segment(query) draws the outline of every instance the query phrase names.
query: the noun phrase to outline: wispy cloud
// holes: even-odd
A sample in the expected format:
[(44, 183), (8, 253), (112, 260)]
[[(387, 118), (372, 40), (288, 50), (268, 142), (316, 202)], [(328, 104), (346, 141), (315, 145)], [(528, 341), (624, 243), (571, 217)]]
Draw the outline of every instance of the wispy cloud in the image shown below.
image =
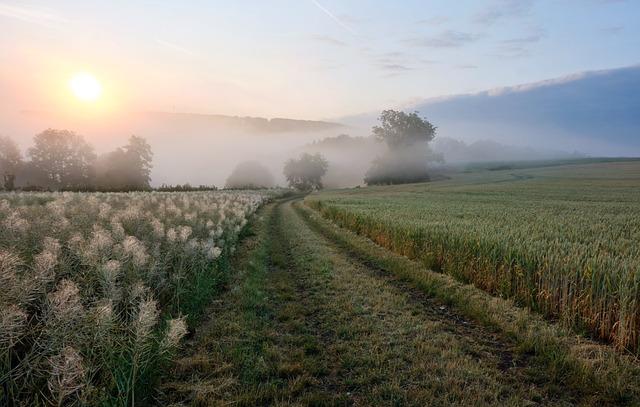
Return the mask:
[(445, 48), (460, 47), (469, 43), (471, 43), (477, 40), (478, 36), (473, 34), (449, 30), (445, 30), (436, 35), (432, 36), (411, 38), (405, 41), (407, 44), (417, 46), (439, 48)]
[(26, 5), (19, 5), (3, 3), (0, 3), (0, 17), (2, 17), (16, 20), (49, 28), (55, 28), (68, 21), (56, 12), (50, 9), (41, 7)]
[(311, 1), (314, 5), (328, 16), (333, 20), (340, 26), (351, 33), (355, 35), (356, 33), (355, 31), (342, 20), (316, 0), (311, 0)]
[(420, 25), (439, 26), (444, 24), (448, 22), (449, 21), (449, 17), (443, 16), (435, 16), (429, 18), (423, 19), (416, 21), (416, 24)]
[(534, 0), (497, 0), (487, 8), (477, 13), (474, 18), (474, 22), (486, 25), (492, 25), (503, 19), (518, 17), (522, 17), (528, 15), (530, 12), (534, 3)]
[(347, 43), (327, 35), (315, 35), (311, 38), (316, 41), (317, 41), (336, 46), (347, 46)]
[(618, 26), (613, 26), (602, 28), (601, 30), (604, 34), (611, 35), (615, 35), (619, 34), (625, 30), (625, 27), (621, 25), (616, 25)]
[(398, 64), (380, 64), (379, 66), (382, 70), (394, 72), (398, 72), (409, 71), (413, 69), (409, 67), (404, 65)]
[(197, 54), (193, 51), (187, 48), (177, 44), (163, 40), (159, 39), (155, 39), (156, 43), (164, 47), (183, 54), (191, 56), (196, 56)]
[(457, 69), (466, 70), (477, 69), (478, 67), (477, 65), (469, 64), (461, 64), (454, 67)]
[(518, 37), (500, 41), (498, 48), (498, 55), (500, 56), (517, 58), (518, 57), (524, 57), (530, 55), (530, 51), (529, 49), (530, 45), (539, 42), (545, 35), (544, 31), (540, 30), (527, 36)]

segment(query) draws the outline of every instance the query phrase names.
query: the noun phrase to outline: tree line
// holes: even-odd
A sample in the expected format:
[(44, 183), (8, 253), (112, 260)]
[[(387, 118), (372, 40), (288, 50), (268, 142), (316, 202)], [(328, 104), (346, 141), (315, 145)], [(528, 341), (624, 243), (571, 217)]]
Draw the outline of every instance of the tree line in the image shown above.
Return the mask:
[(7, 137), (0, 137), (0, 173), (3, 189), (12, 190), (19, 188), (23, 190), (75, 190), (98, 191), (126, 191), (150, 189), (151, 173), (153, 153), (149, 144), (143, 137), (131, 136), (127, 144), (105, 154), (97, 155), (93, 147), (82, 136), (67, 130), (48, 129), (34, 136), (33, 143), (24, 156), (14, 141)]
[[(153, 154), (150, 146), (144, 138), (131, 135), (127, 144), (112, 151), (98, 156), (91, 145), (82, 136), (67, 130), (48, 129), (36, 135), (32, 146), (27, 151), (25, 159), (14, 141), (6, 137), (0, 137), (0, 172), (2, 189), (46, 190), (126, 191), (151, 189), (150, 182)], [(395, 184), (429, 181), (429, 167), (431, 163), (442, 159), (432, 152), (428, 144), (435, 138), (436, 127), (416, 112), (408, 113), (400, 111), (384, 110), (379, 117), (380, 124), (372, 128), (372, 136), (387, 146), (386, 152), (374, 160), (364, 179), (366, 185)], [(283, 172), (290, 188), (307, 191), (323, 188), (322, 180), (330, 163), (320, 154), (303, 153), (299, 158), (292, 158), (285, 163)], [(226, 188), (237, 189), (271, 188), (275, 186), (274, 178), (264, 166), (254, 161), (248, 161), (238, 165), (227, 179)], [(161, 186), (159, 190), (171, 191), (210, 190), (216, 187), (204, 186), (194, 187), (187, 184), (175, 186)]]
[[(379, 117), (380, 124), (372, 128), (372, 136), (379, 142), (385, 143), (387, 147), (386, 152), (373, 161), (364, 178), (365, 185), (380, 185), (425, 182), (430, 180), (430, 165), (434, 162), (442, 162), (442, 157), (435, 155), (428, 145), (436, 136), (436, 127), (425, 118), (420, 117), (417, 112), (408, 113), (392, 110), (384, 110)], [(301, 190), (322, 189), (322, 178), (328, 169), (329, 163), (320, 153), (312, 154), (304, 153), (297, 159), (290, 159), (284, 166), (284, 174), (290, 187)], [(344, 139), (349, 136), (340, 136)]]

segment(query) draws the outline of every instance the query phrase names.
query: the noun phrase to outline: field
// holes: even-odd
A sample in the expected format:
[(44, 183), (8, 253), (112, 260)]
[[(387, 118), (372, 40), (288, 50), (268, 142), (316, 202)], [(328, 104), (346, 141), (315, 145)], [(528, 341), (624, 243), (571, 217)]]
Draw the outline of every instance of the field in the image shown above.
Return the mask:
[(502, 170), (476, 170), (434, 183), (324, 191), (306, 195), (280, 194), (274, 191), (101, 194), (67, 193), (20, 193), (0, 195), (0, 277), (1, 405), (241, 405), (386, 405), (562, 406), (638, 405), (640, 401), (640, 365), (637, 358), (637, 282), (640, 211), (640, 162), (602, 162)]
[(459, 175), (448, 181), (429, 184), (373, 188), (326, 192), (308, 197), (306, 202), (340, 225), (366, 236), (388, 249), (421, 261), (428, 267), (453, 276), (463, 282), (469, 282), (500, 297), (510, 298), (578, 330), (612, 342), (620, 349), (638, 351), (640, 336), (640, 164), (636, 161), (559, 166), (516, 170), (482, 171)]
[(118, 194), (50, 193), (16, 193), (0, 195), (0, 382), (0, 404), (33, 405), (101, 404), (112, 405), (132, 405), (150, 395), (149, 386), (171, 359), (181, 339), (199, 318), (227, 273), (227, 260), (249, 216), (269, 198), (270, 193), (199, 192), (195, 193), (140, 193)]

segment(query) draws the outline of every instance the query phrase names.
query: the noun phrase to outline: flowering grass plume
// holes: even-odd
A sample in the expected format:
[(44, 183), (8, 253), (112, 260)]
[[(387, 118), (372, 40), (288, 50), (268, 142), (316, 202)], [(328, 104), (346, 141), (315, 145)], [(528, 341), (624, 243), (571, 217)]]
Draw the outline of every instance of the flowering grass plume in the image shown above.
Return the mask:
[(188, 325), (200, 315), (225, 272), (226, 258), (233, 250), (240, 232), (256, 209), (276, 193), (270, 192), (242, 192), (206, 191), (202, 192), (78, 193), (0, 193), (0, 342), (0, 400), (10, 400), (18, 405), (69, 404), (131, 405), (148, 397), (151, 384), (188, 332)]

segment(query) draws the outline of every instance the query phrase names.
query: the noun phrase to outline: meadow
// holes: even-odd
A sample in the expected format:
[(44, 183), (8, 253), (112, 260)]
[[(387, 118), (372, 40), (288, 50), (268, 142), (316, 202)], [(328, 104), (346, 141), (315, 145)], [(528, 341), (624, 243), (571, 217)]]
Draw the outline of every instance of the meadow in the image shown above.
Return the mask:
[(448, 180), (424, 184), (372, 187), (360, 189), (325, 191), (307, 196), (306, 203), (339, 225), (368, 237), (383, 247), (421, 262), (433, 270), (448, 274), (465, 283), (470, 283), (497, 296), (512, 299), (519, 305), (529, 307), (581, 333), (611, 342), (619, 349), (636, 352), (640, 349), (640, 164), (636, 161), (592, 163), (523, 169), (488, 170), (457, 174)]
[(153, 385), (165, 367), (169, 365), (182, 338), (201, 316), (228, 272), (228, 260), (250, 216), (273, 196), (273, 192), (208, 192), (169, 193), (2, 193), (0, 199), (0, 404), (29, 405), (137, 405), (150, 397)]

